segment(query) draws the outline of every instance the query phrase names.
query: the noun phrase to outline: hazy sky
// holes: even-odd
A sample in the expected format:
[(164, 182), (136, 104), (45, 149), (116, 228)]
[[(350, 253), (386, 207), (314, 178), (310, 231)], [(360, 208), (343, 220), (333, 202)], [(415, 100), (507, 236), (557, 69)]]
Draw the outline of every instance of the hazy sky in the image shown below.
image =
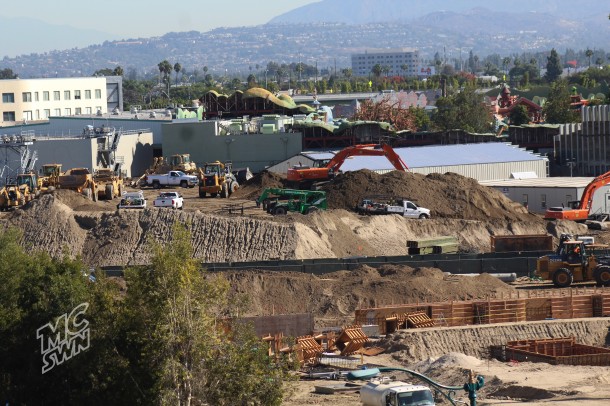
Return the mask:
[(0, 17), (26, 17), (41, 20), (51, 24), (72, 26), (78, 28), (90, 28), (126, 38), (158, 36), (173, 31), (188, 31), (192, 30), (204, 32), (217, 27), (226, 26), (247, 26), (263, 24), (279, 14), (319, 0), (226, 0), (222, 1), (202, 0), (182, 0), (178, 1), (156, 0), (101, 0), (97, 1), (67, 0), (56, 1), (42, 0), (29, 0), (20, 5), (11, 1), (12, 5), (0, 8)]

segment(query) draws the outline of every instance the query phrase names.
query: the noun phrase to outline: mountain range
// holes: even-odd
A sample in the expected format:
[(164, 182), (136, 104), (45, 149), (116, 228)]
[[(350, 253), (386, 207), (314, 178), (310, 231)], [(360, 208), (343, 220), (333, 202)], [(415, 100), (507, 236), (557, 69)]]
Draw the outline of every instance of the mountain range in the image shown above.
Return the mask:
[[(95, 41), (93, 45), (21, 55), (13, 58), (5, 57), (0, 62), (0, 69), (10, 68), (22, 78), (87, 76), (100, 69), (120, 66), (133, 78), (158, 74), (157, 64), (164, 59), (182, 64), (184, 74), (198, 75), (205, 65), (210, 73), (220, 75), (230, 72), (263, 74), (267, 62), (290, 63), (301, 61), (328, 70), (350, 66), (350, 54), (380, 48), (418, 47), (423, 57), (429, 59), (438, 52), (448, 60), (466, 58), (470, 50), (481, 57), (492, 54), (506, 56), (524, 53), (549, 52), (553, 47), (561, 53), (571, 49), (578, 51), (591, 48), (605, 60), (610, 34), (610, 24), (603, 3), (596, 0), (556, 1), (515, 0), (506, 3), (463, 0), (326, 0), (301, 7), (272, 19), (268, 24), (248, 27), (220, 28), (205, 32), (172, 32), (159, 37), (126, 39), (119, 41), (109, 38)], [(70, 35), (86, 39), (103, 37), (104, 33), (88, 30), (87, 35), (72, 31)], [(46, 27), (52, 30), (46, 37), (63, 33), (62, 27)], [(0, 33), (7, 39), (15, 35), (3, 32), (6, 28), (0, 19)], [(46, 36), (39, 33), (39, 43)]]

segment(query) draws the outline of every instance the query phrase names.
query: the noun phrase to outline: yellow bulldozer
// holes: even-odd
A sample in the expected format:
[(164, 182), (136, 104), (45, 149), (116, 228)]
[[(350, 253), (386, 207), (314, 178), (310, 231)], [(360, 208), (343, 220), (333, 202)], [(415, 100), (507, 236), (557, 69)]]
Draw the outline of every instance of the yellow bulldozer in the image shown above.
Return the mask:
[(97, 199), (113, 200), (116, 197), (121, 197), (123, 193), (123, 181), (122, 177), (118, 175), (110, 168), (104, 168), (95, 170), (93, 177), (97, 192)]
[(173, 154), (169, 159), (169, 165), (171, 166), (171, 170), (178, 170), (183, 172), (189, 174), (195, 173), (197, 171), (197, 167), (195, 163), (190, 160), (190, 154)]
[(215, 162), (206, 163), (203, 169), (201, 168), (198, 169), (199, 186), (199, 197), (204, 198), (209, 194), (211, 197), (215, 197), (219, 195), (224, 198), (227, 198), (240, 187), (232, 171), (232, 162), (227, 162), (223, 163), (219, 161), (213, 161)]
[(40, 175), (37, 180), (37, 185), (38, 190), (42, 193), (52, 192), (60, 186), (58, 181), (61, 174), (62, 164), (43, 164), (40, 170)]

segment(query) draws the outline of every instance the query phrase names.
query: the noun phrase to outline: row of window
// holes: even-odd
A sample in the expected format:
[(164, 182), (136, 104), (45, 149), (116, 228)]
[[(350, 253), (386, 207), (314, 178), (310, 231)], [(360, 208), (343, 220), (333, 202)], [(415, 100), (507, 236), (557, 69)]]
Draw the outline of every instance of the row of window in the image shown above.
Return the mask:
[[(541, 209), (546, 209), (547, 207), (547, 195), (545, 194), (541, 194), (540, 197), (540, 201)], [(529, 204), (529, 198), (528, 194), (523, 194), (522, 196), (522, 200), (523, 204), (527, 207)], [(572, 195), (566, 195), (565, 200), (567, 205), (569, 205), (572, 200)]]
[[(41, 110), (29, 111), (23, 111), (23, 120), (35, 120), (48, 119), (51, 115), (51, 109), (44, 109), (41, 116)], [(79, 107), (74, 109), (74, 114), (79, 115), (83, 114), (83, 110), (85, 115), (90, 115), (97, 111), (101, 110), (101, 106), (97, 106), (94, 110), (92, 107), (85, 107), (84, 109)], [(12, 122), (16, 121), (16, 116), (14, 111), (7, 111), (2, 113), (3, 121), (8, 122)], [(60, 108), (55, 108), (57, 109), (53, 109), (53, 116), (62, 116), (62, 112)], [(72, 116), (72, 108), (65, 108), (63, 116)]]
[[(39, 92), (22, 92), (22, 102), (39, 102)], [(91, 90), (86, 90), (83, 92), (80, 90), (74, 90), (74, 100), (81, 100), (82, 96), (84, 92), (84, 99), (91, 99), (92, 94)], [(15, 98), (14, 93), (2, 93), (2, 103), (15, 103)], [(50, 91), (42, 91), (42, 101), (50, 101), (51, 93)], [(65, 90), (64, 93), (63, 100), (72, 100), (72, 92), (69, 90)], [(53, 91), (53, 100), (58, 101), (62, 100), (60, 91)], [(94, 94), (96, 99), (102, 99), (102, 94), (101, 89), (95, 89)]]

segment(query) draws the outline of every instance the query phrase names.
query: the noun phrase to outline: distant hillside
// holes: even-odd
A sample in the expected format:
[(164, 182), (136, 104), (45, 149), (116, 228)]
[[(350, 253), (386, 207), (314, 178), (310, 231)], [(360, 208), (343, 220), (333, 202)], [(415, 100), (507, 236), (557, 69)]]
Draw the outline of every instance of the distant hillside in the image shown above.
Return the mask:
[(550, 14), (561, 18), (574, 19), (604, 15), (607, 21), (608, 7), (607, 2), (596, 0), (515, 0), (500, 2), (491, 2), (487, 0), (324, 0), (319, 2), (306, 5), (271, 19), (268, 23), (307, 23), (336, 22), (348, 24), (363, 24), (377, 22), (392, 22), (409, 20), (421, 17), (427, 14), (441, 11), (450, 12), (463, 12), (474, 8), (483, 7), (498, 12), (525, 13), (534, 12), (542, 14)]

